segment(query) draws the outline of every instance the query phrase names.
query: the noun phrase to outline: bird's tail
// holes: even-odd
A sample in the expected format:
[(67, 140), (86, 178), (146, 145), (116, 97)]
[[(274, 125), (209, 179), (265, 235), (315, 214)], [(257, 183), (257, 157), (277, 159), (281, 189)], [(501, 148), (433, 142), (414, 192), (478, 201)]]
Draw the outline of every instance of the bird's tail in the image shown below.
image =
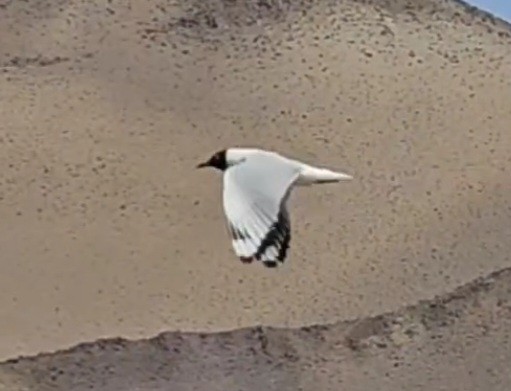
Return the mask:
[(303, 170), (301, 175), (303, 184), (324, 183), (331, 183), (338, 182), (346, 180), (352, 180), (353, 178), (351, 175), (339, 172), (336, 172), (325, 168), (321, 168), (313, 167), (309, 166)]

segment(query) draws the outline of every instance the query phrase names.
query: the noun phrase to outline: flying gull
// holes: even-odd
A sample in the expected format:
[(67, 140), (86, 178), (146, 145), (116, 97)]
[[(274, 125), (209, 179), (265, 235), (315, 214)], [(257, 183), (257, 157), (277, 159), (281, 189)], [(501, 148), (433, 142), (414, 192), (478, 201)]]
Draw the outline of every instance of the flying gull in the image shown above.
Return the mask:
[(276, 267), (285, 261), (290, 242), (290, 219), (286, 204), (293, 186), (308, 186), (313, 184), (332, 183), (352, 179), (351, 175), (322, 168), (314, 167), (305, 163), (285, 157), (275, 152), (252, 148), (230, 148), (215, 153), (208, 161), (199, 164), (197, 168), (212, 167), (223, 172), (223, 206), (231, 236), (233, 249), (243, 263), (250, 263), (255, 260), (260, 261), (267, 267)]

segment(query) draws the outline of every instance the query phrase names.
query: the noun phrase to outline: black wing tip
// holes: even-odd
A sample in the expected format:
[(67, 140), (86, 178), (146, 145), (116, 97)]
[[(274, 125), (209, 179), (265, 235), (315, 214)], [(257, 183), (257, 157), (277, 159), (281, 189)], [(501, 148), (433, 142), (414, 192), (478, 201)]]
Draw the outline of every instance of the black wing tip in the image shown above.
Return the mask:
[(240, 261), (244, 264), (251, 264), (253, 261), (253, 257), (239, 257)]
[[(264, 266), (268, 268), (275, 268), (277, 267), (284, 262), (284, 258), (280, 259), (279, 257), (278, 260), (263, 260), (261, 261)], [(244, 264), (249, 264), (253, 263), (254, 259), (254, 257), (239, 257), (240, 261)]]
[(274, 262), (278, 261), (283, 262), (286, 257), (290, 244), (291, 236), (289, 218), (287, 212), (281, 210), (278, 215), (276, 220), (270, 228), (261, 243), (254, 256), (257, 260), (261, 260), (268, 248), (273, 247), (278, 251), (275, 259), (270, 259), (266, 261)]

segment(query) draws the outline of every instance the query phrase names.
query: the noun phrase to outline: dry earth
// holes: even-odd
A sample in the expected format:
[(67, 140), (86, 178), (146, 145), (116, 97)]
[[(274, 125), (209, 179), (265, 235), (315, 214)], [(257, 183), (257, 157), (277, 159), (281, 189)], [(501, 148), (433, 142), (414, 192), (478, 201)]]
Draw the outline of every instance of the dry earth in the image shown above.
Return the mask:
[[(197, 389), (213, 378), (218, 389), (310, 389), (317, 380), (327, 389), (369, 390), (374, 389), (503, 389), (509, 381), (501, 363), (509, 361), (509, 307), (476, 307), (473, 292), (459, 302), (467, 309), (460, 321), (418, 331), (404, 347), (370, 348), (368, 359), (356, 348), (330, 346), (328, 341), (348, 334), (351, 319), (377, 319), (381, 313), (416, 314), (422, 307), (398, 310), (435, 296), (443, 297), (467, 282), (511, 266), (511, 184), (507, 168), (511, 162), (511, 26), (459, 2), (438, 0), (354, 1), (218, 0), (170, 1), (0, 0), (0, 245), (2, 249), (0, 283), (0, 360), (57, 350), (105, 337), (149, 338), (163, 331), (213, 332), (257, 325), (287, 327), (329, 323), (311, 343), (303, 330), (255, 329), (205, 337), (167, 333), (153, 341), (107, 342), (3, 366), (0, 382), (6, 388), (79, 390), (97, 380), (96, 389), (127, 390), (121, 383), (131, 378), (132, 390)], [(232, 253), (221, 207), (221, 180), (217, 174), (194, 171), (194, 165), (215, 151), (231, 145), (260, 146), (354, 174), (354, 182), (295, 191), (291, 200), (292, 236), (290, 256), (284, 267), (276, 271), (239, 263)], [(261, 332), (278, 337), (277, 358), (266, 358), (262, 351), (240, 361), (232, 359), (257, 342)], [(505, 271), (498, 288), (484, 291), (485, 300), (492, 302), (510, 279)], [(170, 355), (165, 349), (182, 338), (193, 346)], [(484, 334), (473, 316), (481, 310), (490, 330)], [(274, 378), (263, 371), (278, 363)], [(203, 381), (189, 382), (195, 373), (204, 373)], [(235, 341), (220, 350), (225, 338)]]

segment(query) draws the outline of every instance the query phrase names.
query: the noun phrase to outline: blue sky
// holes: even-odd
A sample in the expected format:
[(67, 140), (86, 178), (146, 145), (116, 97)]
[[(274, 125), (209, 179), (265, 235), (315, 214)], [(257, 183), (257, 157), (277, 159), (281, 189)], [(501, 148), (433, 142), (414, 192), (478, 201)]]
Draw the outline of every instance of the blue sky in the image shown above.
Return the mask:
[(468, 3), (475, 6), (480, 9), (487, 11), (511, 23), (511, 0), (464, 0)]

